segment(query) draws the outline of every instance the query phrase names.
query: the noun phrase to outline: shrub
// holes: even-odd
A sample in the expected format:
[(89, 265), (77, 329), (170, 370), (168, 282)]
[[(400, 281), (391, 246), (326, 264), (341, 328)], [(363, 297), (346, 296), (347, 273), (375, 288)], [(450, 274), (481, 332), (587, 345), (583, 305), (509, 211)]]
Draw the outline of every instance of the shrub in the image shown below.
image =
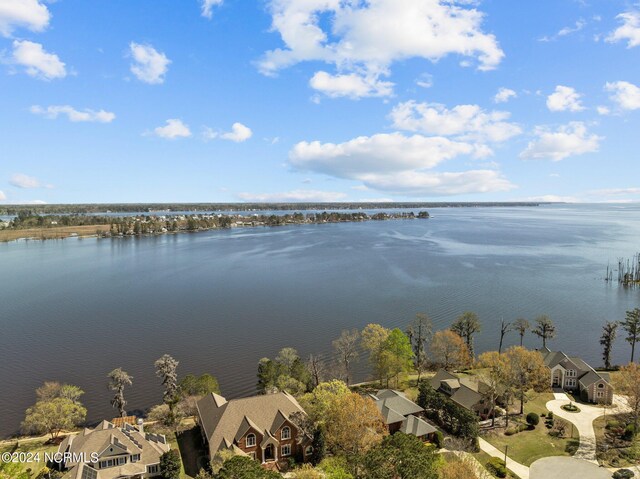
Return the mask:
[(295, 479), (323, 479), (323, 474), (316, 470), (309, 464), (304, 464), (299, 468), (292, 472)]
[(606, 428), (607, 429), (616, 429), (620, 428), (621, 424), (620, 421), (614, 420), (610, 420), (612, 421), (607, 421)]
[(439, 449), (443, 447), (444, 445), (444, 436), (442, 432), (440, 431), (436, 431), (434, 435), (434, 442), (435, 446)]
[(580, 412), (580, 410), (575, 404), (571, 403), (569, 403), (569, 404), (561, 406), (562, 409), (569, 412)]
[(553, 420), (554, 415), (552, 411), (551, 410), (548, 414), (548, 418), (552, 420)]
[(506, 436), (510, 436), (514, 435), (518, 433), (518, 430), (512, 427), (506, 430), (505, 433)]
[(625, 427), (623, 436), (625, 440), (630, 440), (634, 437), (635, 433), (635, 428), (633, 424), (630, 424)]
[(495, 476), (499, 478), (506, 478), (507, 474), (506, 466), (503, 460), (495, 457), (492, 457), (487, 461), (486, 466), (487, 470)]
[(518, 429), (518, 432), (521, 432), (526, 430), (530, 427), (524, 424), (520, 424), (517, 429)]
[(527, 414), (526, 418), (526, 422), (533, 428), (535, 428), (535, 426), (539, 424), (539, 417), (536, 413), (532, 412), (531, 412)]
[(634, 477), (634, 473), (631, 470), (627, 469), (621, 469), (619, 470), (614, 472), (612, 477), (614, 478), (612, 479), (630, 479)]
[(171, 449), (163, 454), (160, 458), (160, 472), (163, 479), (179, 479), (181, 470), (181, 460), (179, 452), (175, 449)]

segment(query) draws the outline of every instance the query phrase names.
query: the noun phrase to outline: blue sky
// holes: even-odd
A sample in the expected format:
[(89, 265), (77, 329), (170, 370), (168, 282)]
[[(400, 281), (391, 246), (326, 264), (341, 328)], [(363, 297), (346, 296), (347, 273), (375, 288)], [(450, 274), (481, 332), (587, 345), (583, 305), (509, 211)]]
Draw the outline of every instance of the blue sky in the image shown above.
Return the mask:
[(535, 2), (452, 0), (133, 0), (0, 0), (0, 203), (316, 201), (508, 201), (512, 200), (609, 201), (640, 201), (638, 154), (640, 141), (640, 4), (615, 0), (543, 0)]

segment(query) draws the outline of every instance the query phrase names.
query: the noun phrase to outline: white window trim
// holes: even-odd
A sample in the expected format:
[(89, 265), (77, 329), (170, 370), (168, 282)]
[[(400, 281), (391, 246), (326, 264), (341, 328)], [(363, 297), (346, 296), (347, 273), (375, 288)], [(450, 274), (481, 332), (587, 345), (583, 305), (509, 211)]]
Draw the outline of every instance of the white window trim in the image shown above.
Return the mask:
[(603, 390), (599, 390), (597, 391), (596, 392), (596, 397), (599, 398), (604, 398), (605, 395)]
[[(255, 447), (256, 445), (256, 435), (252, 433), (246, 436), (246, 447)], [(252, 443), (250, 443), (250, 438), (252, 441)]]
[[(291, 446), (290, 444), (286, 444), (281, 447), (281, 456), (283, 457), (290, 456), (291, 454)], [(288, 449), (288, 452), (285, 452), (285, 449)]]
[[(281, 439), (284, 440), (291, 439), (291, 428), (287, 426), (285, 426), (281, 431)], [(285, 438), (285, 435), (285, 431), (287, 431), (287, 434)]]

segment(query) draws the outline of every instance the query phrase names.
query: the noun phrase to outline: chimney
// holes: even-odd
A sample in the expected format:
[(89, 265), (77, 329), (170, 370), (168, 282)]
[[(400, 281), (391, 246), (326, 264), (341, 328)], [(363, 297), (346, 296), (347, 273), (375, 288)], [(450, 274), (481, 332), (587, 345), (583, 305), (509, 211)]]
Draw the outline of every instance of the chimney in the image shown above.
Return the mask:
[(144, 432), (144, 427), (143, 420), (142, 418), (138, 418), (137, 421), (137, 426), (140, 433), (143, 434)]

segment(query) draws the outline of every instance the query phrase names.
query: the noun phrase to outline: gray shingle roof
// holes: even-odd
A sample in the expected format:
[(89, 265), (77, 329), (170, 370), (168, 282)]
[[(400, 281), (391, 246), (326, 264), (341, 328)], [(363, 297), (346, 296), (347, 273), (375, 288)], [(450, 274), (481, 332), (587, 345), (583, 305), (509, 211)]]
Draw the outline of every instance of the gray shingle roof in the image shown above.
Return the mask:
[(406, 434), (410, 434), (419, 437), (436, 432), (436, 428), (425, 421), (415, 416), (409, 415), (403, 422), (400, 431)]
[(423, 411), (423, 409), (415, 403), (406, 398), (404, 394), (400, 392), (388, 389), (377, 391), (376, 396), (378, 399), (377, 404), (380, 411), (383, 405), (395, 411), (404, 417), (410, 414), (416, 414)]
[(433, 389), (438, 390), (440, 387), (441, 381), (446, 380), (454, 379), (458, 379), (456, 376), (443, 369), (441, 369), (430, 379), (430, 383)]

